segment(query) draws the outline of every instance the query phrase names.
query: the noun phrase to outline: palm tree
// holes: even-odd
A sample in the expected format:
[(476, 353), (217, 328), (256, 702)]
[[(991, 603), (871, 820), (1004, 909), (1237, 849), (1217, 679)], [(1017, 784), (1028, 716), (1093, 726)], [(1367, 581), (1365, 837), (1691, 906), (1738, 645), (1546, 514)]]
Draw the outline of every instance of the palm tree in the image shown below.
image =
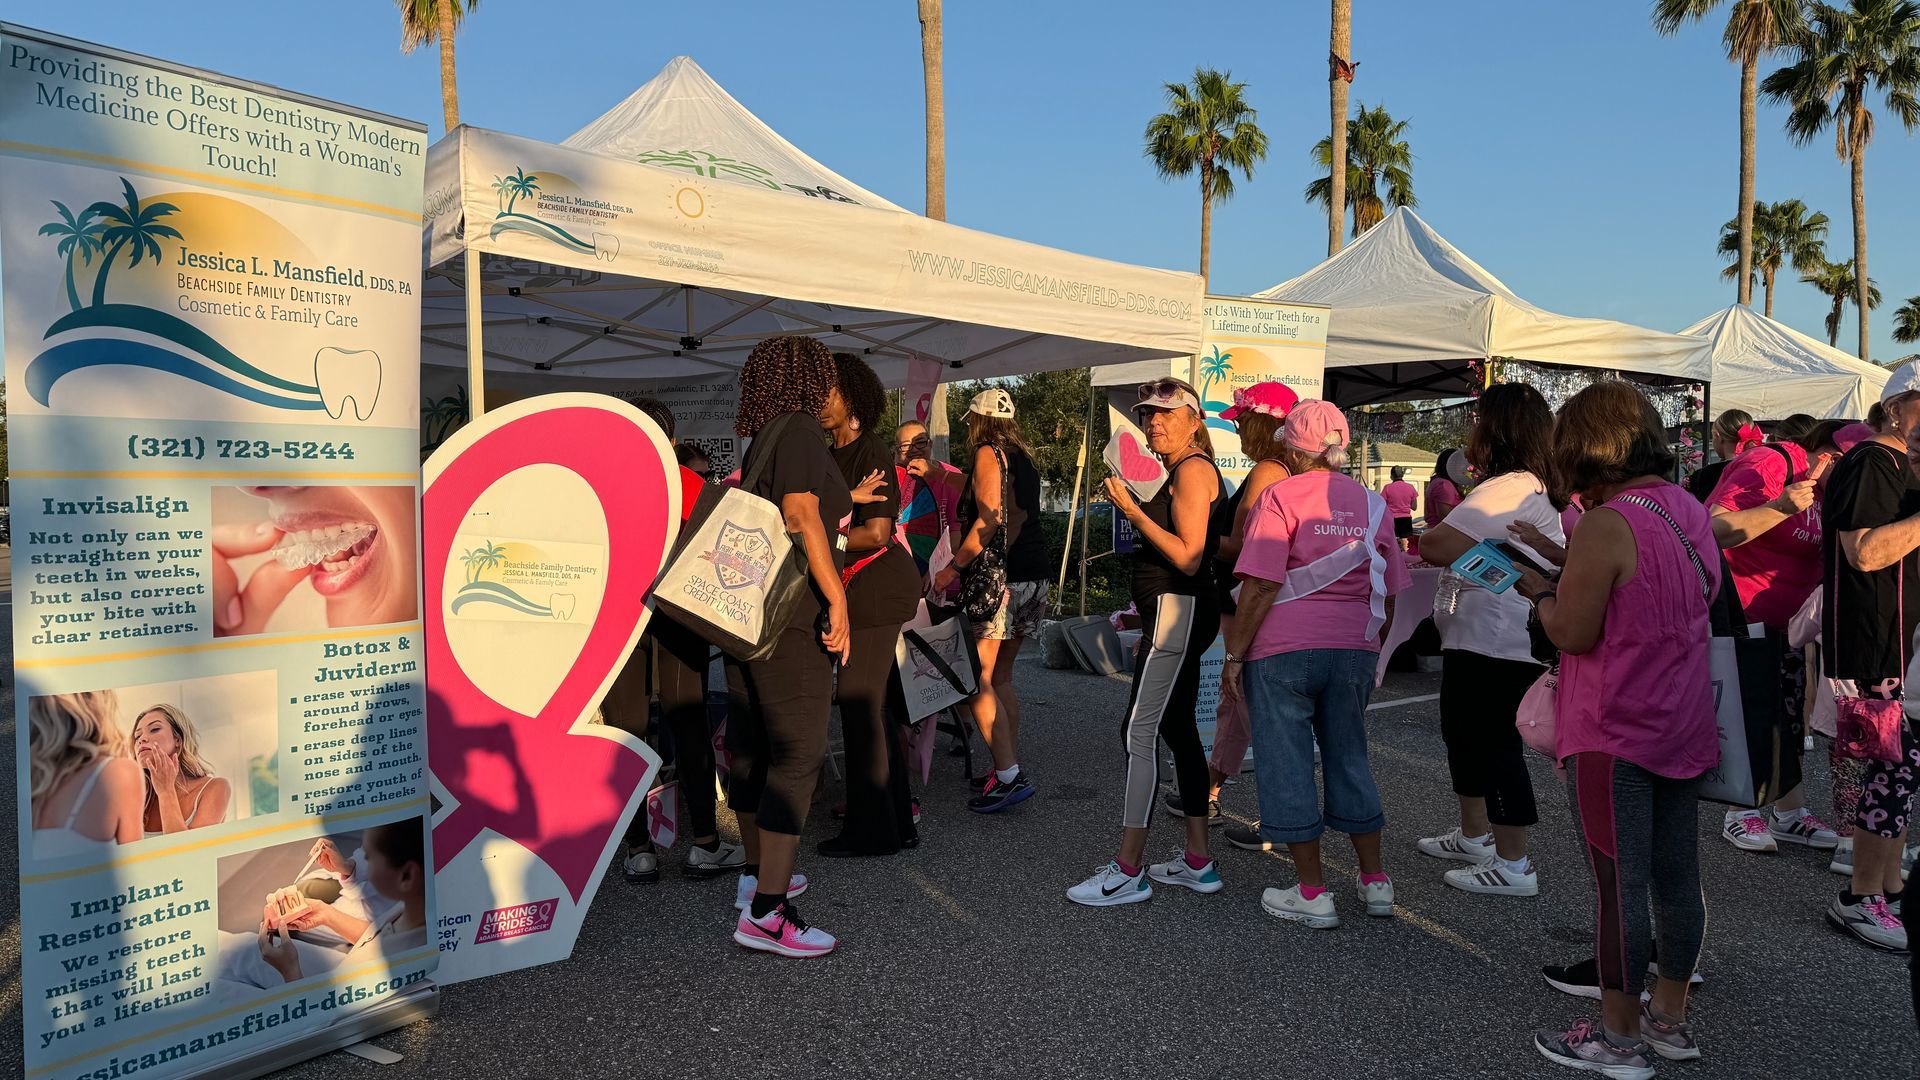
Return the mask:
[(1227, 379), (1232, 370), (1231, 359), (1233, 353), (1223, 352), (1215, 343), (1210, 354), (1202, 358), (1199, 371), (1201, 380), (1200, 391), (1204, 403), (1208, 390), (1213, 383)]
[(52, 200), (62, 220), (43, 225), (39, 230), (39, 235), (60, 237), (55, 252), (66, 259), (65, 283), (71, 309), (77, 312), (81, 307), (74, 280), (74, 256), (79, 254), (90, 266), (92, 255), (101, 250), (99, 240), (103, 227), (96, 219), (91, 209), (83, 210), (77, 217), (60, 201)]
[(1900, 343), (1912, 343), (1920, 340), (1920, 296), (1909, 297), (1894, 314), (1894, 326), (1893, 339)]
[(137, 266), (148, 253), (157, 262), (162, 258), (157, 238), (182, 239), (181, 233), (171, 226), (158, 223), (158, 219), (178, 212), (178, 208), (168, 202), (151, 202), (143, 206), (130, 181), (122, 177), (124, 205), (102, 201), (92, 204), (84, 213), (104, 220), (100, 242), (107, 247), (102, 266), (95, 280), (91, 306), (103, 305), (108, 274), (122, 250), (130, 246), (132, 250), (131, 266)]
[(518, 197), (532, 198), (534, 192), (540, 190), (537, 182), (538, 174), (526, 174), (522, 168), (516, 167), (515, 175), (505, 178), (508, 194), (506, 213), (512, 213)]
[[(1758, 66), (1761, 56), (1782, 46), (1804, 27), (1800, 0), (1733, 0), (1723, 39), (1729, 59), (1741, 64), (1740, 130), (1741, 134), (1739, 189), (1737, 200), (1736, 261), (1737, 301), (1748, 306), (1751, 302), (1753, 245), (1755, 241), (1755, 161)], [(1702, 19), (1720, 4), (1721, 0), (1655, 0), (1654, 25), (1661, 34), (1673, 35), (1686, 23)]]
[[(1351, 0), (1331, 0), (1329, 73), (1330, 123), (1329, 161), (1350, 160), (1346, 144), (1348, 127), (1348, 92), (1356, 71), (1351, 59)], [(1331, 178), (1328, 199), (1328, 257), (1337, 254), (1343, 246), (1344, 219), (1348, 198), (1345, 191), (1347, 177), (1344, 171), (1336, 170), (1330, 173)]]
[[(1867, 310), (1879, 307), (1882, 297), (1880, 291), (1871, 280), (1863, 282), (1856, 278), (1854, 261), (1850, 260), (1841, 263), (1825, 262), (1818, 267), (1802, 274), (1801, 280), (1830, 298), (1831, 308), (1826, 318), (1825, 323), (1831, 345), (1837, 348), (1837, 340), (1845, 304), (1853, 300), (1858, 311), (1859, 298), (1865, 296)], [(1866, 322), (1864, 312), (1859, 320)]]
[(1829, 126), (1834, 127), (1836, 156), (1850, 164), (1859, 335), (1857, 353), (1863, 361), (1869, 358), (1867, 230), (1864, 194), (1864, 155), (1874, 130), (1874, 117), (1868, 106), (1868, 93), (1877, 91), (1894, 117), (1909, 131), (1920, 125), (1920, 4), (1913, 0), (1851, 0), (1845, 8), (1818, 1), (1811, 5), (1807, 30), (1793, 39), (1796, 61), (1768, 76), (1761, 87), (1770, 99), (1787, 103), (1791, 109), (1786, 125), (1789, 136), (1804, 145)]
[(437, 42), (439, 46), (444, 120), (446, 130), (450, 132), (460, 125), (457, 94), (454, 40), (461, 21), (478, 6), (479, 0), (396, 0), (402, 19), (402, 52), (409, 54), (422, 45)]
[(503, 547), (489, 540), (483, 547), (469, 549), (462, 557), (462, 562), (468, 567), (467, 583), (471, 584), (477, 581), (481, 573), (500, 564), (505, 561), (505, 552)]
[[(1751, 238), (1749, 272), (1758, 271), (1764, 288), (1764, 314), (1771, 319), (1776, 278), (1779, 271), (1789, 263), (1797, 271), (1810, 272), (1826, 264), (1825, 242), (1829, 221), (1825, 214), (1810, 211), (1800, 200), (1790, 199), (1771, 204), (1755, 202), (1751, 211)], [(1718, 247), (1719, 254), (1735, 258), (1723, 271), (1722, 277), (1733, 279), (1740, 271), (1740, 219), (1734, 219), (1723, 225)]]
[(925, 101), (925, 154), (926, 216), (935, 220), (945, 221), (945, 171), (942, 1), (938, 0), (918, 0)]
[(1145, 151), (1164, 179), (1184, 178), (1198, 171), (1202, 196), (1200, 270), (1204, 283), (1210, 271), (1211, 207), (1230, 198), (1234, 190), (1233, 169), (1250, 179), (1254, 166), (1266, 158), (1269, 140), (1256, 124), (1256, 110), (1244, 100), (1245, 83), (1230, 82), (1230, 75), (1210, 68), (1198, 68), (1190, 84), (1164, 84), (1170, 110), (1151, 119), (1145, 130)]
[[(1345, 199), (1354, 212), (1353, 235), (1357, 236), (1384, 218), (1387, 207), (1417, 206), (1411, 177), (1412, 156), (1404, 135), (1409, 121), (1395, 121), (1381, 105), (1369, 110), (1362, 102), (1357, 119), (1348, 121)], [(1328, 206), (1332, 197), (1332, 138), (1322, 138), (1312, 149), (1313, 162), (1329, 174), (1310, 182), (1305, 192), (1306, 201)], [(1381, 195), (1382, 180), (1387, 190), (1384, 201)]]
[(497, 177), (492, 186), (496, 193), (496, 201), (497, 209), (504, 211), (507, 197), (513, 186), (511, 179), (506, 177)]

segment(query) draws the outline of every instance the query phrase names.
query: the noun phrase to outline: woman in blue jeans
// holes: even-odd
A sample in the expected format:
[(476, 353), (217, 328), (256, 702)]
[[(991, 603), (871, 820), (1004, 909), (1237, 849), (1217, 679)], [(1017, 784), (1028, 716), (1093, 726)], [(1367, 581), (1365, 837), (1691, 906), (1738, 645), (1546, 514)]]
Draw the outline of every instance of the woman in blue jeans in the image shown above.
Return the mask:
[[(1235, 570), (1243, 585), (1222, 675), (1222, 694), (1246, 697), (1251, 723), (1263, 839), (1288, 845), (1299, 880), (1292, 889), (1265, 889), (1261, 904), (1270, 915), (1321, 930), (1338, 926), (1338, 913), (1324, 882), (1319, 839), (1327, 826), (1350, 835), (1361, 871), (1358, 894), (1369, 916), (1393, 915), (1393, 888), (1381, 861), (1380, 834), (1385, 819), (1368, 760), (1364, 718), (1374, 683), (1379, 648), (1392, 619), (1393, 599), (1410, 581), (1381, 498), (1344, 473), (1349, 430), (1340, 409), (1323, 400), (1302, 401), (1287, 418), (1281, 441), (1282, 460), (1292, 475), (1262, 492), (1246, 518), (1244, 544)], [(1315, 786), (1315, 741), (1321, 750), (1325, 795)]]

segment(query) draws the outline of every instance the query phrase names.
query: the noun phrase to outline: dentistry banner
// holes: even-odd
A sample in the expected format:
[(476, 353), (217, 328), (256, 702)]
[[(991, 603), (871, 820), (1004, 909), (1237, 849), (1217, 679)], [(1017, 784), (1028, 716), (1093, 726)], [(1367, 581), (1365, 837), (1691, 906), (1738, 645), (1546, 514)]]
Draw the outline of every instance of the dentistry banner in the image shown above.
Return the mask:
[(165, 1077), (273, 1066), (430, 1012), (433, 945), (417, 531), (419, 250), (424, 133), (422, 126), (34, 31), (0, 24), (0, 303), (9, 412), (25, 1077)]
[(438, 808), (433, 823), (441, 983), (452, 983), (566, 958), (625, 827), (652, 785), (660, 759), (644, 742), (599, 716), (602, 699), (629, 659), (648, 621), (651, 589), (677, 534), (681, 505), (678, 467), (664, 435), (644, 413), (608, 394), (564, 392), (515, 401), (457, 430), (422, 468), (431, 789)]

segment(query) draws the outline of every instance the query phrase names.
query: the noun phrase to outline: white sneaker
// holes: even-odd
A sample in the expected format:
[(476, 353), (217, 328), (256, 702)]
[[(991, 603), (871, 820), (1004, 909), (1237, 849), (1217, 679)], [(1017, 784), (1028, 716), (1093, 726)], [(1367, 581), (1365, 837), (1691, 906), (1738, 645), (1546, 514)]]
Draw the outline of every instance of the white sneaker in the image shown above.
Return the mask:
[[(753, 897), (757, 890), (758, 878), (744, 873), (738, 879), (734, 904), (735, 910), (744, 911), (749, 909)], [(797, 898), (805, 893), (808, 887), (808, 880), (805, 875), (797, 872), (790, 875), (787, 897), (790, 899)]]
[(1487, 895), (1530, 897), (1537, 895), (1539, 890), (1537, 873), (1530, 859), (1523, 861), (1524, 871), (1518, 872), (1508, 869), (1502, 860), (1495, 857), (1477, 865), (1449, 870), (1443, 875), (1447, 884), (1462, 891)]
[(1839, 840), (1837, 833), (1825, 823), (1811, 813), (1802, 813), (1792, 818), (1784, 820), (1769, 812), (1769, 832), (1776, 840), (1798, 844), (1821, 850), (1831, 850), (1837, 847)]
[(1066, 895), (1072, 902), (1086, 906), (1114, 906), (1149, 900), (1153, 894), (1145, 870), (1133, 875), (1126, 874), (1116, 862), (1109, 861), (1086, 880), (1068, 889)]
[(1176, 852), (1172, 859), (1166, 862), (1150, 865), (1147, 869), (1148, 876), (1156, 883), (1179, 886), (1204, 894), (1219, 893), (1224, 887), (1224, 883), (1218, 872), (1216, 860), (1211, 860), (1200, 870), (1194, 870), (1185, 858), (1185, 852)]
[(1758, 810), (1737, 809), (1726, 812), (1721, 835), (1739, 849), (1757, 852), (1777, 852), (1778, 845), (1764, 815)]
[(1365, 906), (1366, 915), (1376, 917), (1393, 917), (1395, 899), (1392, 882), (1389, 880), (1384, 882), (1360, 883), (1357, 890), (1359, 897)]
[(658, 857), (656, 853), (650, 850), (628, 855), (622, 862), (622, 871), (629, 882), (655, 882), (659, 880)]
[(1859, 898), (1857, 903), (1847, 905), (1839, 895), (1830, 902), (1827, 912), (1828, 921), (1837, 927), (1848, 931), (1869, 944), (1895, 952), (1905, 952), (1909, 944), (1905, 928), (1901, 920), (1893, 914), (1883, 896), (1872, 895)]
[(1908, 880), (1915, 867), (1916, 861), (1920, 861), (1920, 844), (1906, 848), (1902, 858), (1901, 873), (1903, 881)]
[(1261, 906), (1267, 913), (1281, 919), (1301, 923), (1313, 929), (1333, 929), (1340, 923), (1330, 891), (1323, 892), (1312, 901), (1302, 898), (1301, 888), (1297, 885), (1285, 890), (1268, 888), (1262, 893)]
[(729, 871), (738, 870), (745, 865), (745, 854), (742, 846), (722, 840), (714, 851), (709, 852), (696, 845), (690, 845), (683, 871), (687, 876), (697, 878), (710, 878)]
[(1494, 845), (1490, 835), (1479, 840), (1466, 838), (1458, 827), (1440, 836), (1420, 839), (1417, 843), (1418, 849), (1423, 853), (1436, 858), (1474, 863), (1479, 863), (1494, 854)]
[(1839, 840), (1830, 861), (1828, 869), (1833, 873), (1850, 878), (1853, 873), (1853, 859), (1854, 843), (1851, 837)]

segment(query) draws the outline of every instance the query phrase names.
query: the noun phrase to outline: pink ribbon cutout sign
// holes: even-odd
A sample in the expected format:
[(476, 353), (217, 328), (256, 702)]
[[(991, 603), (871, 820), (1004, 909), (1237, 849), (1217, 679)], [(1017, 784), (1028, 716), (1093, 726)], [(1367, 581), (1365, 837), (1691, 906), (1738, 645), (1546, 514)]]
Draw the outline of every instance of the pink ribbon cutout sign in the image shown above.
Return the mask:
[[(463, 428), (428, 462), (422, 508), (430, 768), (453, 807), (433, 828), (433, 857), (438, 873), (488, 831), (522, 846), (557, 876), (576, 905), (589, 895), (613, 849), (615, 831), (658, 764), (643, 744), (603, 727), (581, 732), (630, 655), (650, 613), (649, 595), (679, 527), (680, 486), (666, 441), (645, 415), (616, 399), (596, 394), (557, 394), (517, 401)], [(516, 712), (490, 698), (464, 670), (449, 641), (445, 617), (446, 566), (475, 502), (506, 474), (541, 463), (557, 465), (578, 475), (601, 501), (608, 540), (605, 592), (575, 660), (534, 716)]]

